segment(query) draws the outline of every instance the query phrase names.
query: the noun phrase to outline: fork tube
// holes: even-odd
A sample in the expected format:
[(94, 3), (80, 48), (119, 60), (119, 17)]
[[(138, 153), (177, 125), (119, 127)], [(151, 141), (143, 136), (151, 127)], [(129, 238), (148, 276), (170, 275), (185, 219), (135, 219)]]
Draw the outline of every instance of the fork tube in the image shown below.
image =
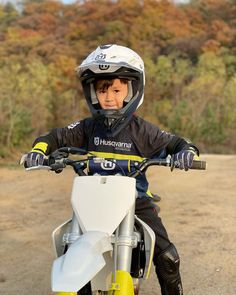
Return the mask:
[(71, 233), (79, 235), (81, 235), (82, 232), (79, 226), (79, 225), (78, 221), (74, 212), (73, 213), (71, 227)]
[(114, 261), (113, 276), (113, 282), (116, 282), (116, 278), (117, 262), (117, 249), (118, 235), (119, 235), (118, 228), (115, 233), (115, 238), (114, 251), (114, 255), (113, 257)]
[(131, 265), (132, 245), (132, 239), (134, 230), (133, 229), (134, 225), (134, 221), (135, 203), (131, 208), (130, 210), (121, 223), (119, 229), (119, 233), (117, 255), (117, 269), (125, 271), (130, 272)]

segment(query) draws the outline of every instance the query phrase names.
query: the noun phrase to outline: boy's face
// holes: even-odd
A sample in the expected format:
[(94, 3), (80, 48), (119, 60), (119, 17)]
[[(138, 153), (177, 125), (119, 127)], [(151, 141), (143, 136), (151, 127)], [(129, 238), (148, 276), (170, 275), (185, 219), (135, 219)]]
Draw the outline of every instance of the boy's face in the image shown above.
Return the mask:
[(127, 81), (123, 81), (119, 79), (115, 79), (113, 80), (98, 80), (96, 84), (96, 93), (97, 97), (102, 109), (121, 109), (123, 106), (123, 102), (126, 97), (128, 94), (128, 85)]

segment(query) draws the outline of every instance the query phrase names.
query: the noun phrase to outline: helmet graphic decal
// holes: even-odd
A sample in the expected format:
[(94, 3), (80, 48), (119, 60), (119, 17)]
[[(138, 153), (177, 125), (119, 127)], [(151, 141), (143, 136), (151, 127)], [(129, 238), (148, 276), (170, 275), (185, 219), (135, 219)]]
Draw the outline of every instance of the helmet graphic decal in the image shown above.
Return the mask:
[(95, 60), (102, 60), (106, 59), (106, 54), (101, 53), (95, 57)]
[(99, 69), (102, 70), (108, 70), (110, 66), (108, 65), (99, 65)]

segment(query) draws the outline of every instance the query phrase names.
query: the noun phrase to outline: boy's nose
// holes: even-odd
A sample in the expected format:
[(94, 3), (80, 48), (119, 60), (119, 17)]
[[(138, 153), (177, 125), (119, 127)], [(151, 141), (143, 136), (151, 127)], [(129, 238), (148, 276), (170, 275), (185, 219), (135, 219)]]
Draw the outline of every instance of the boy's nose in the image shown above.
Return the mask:
[(111, 101), (114, 97), (113, 93), (111, 90), (110, 92), (108, 88), (108, 91), (106, 93), (106, 99), (107, 101)]

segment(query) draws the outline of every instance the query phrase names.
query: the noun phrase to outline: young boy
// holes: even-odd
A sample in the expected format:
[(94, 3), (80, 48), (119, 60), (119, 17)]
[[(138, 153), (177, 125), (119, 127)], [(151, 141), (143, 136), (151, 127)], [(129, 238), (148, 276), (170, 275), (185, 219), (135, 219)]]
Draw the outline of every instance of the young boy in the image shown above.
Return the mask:
[[(126, 47), (115, 45), (100, 46), (87, 57), (77, 69), (78, 75), (83, 87), (83, 91), (92, 116), (72, 124), (64, 128), (56, 128), (46, 135), (36, 139), (31, 152), (27, 154), (26, 166), (31, 167), (42, 163), (44, 157), (60, 147), (67, 146), (81, 147), (94, 154), (101, 157), (120, 159), (141, 160), (145, 158), (157, 157), (164, 154), (171, 155), (180, 168), (187, 170), (191, 167), (194, 157), (199, 155), (198, 149), (192, 144), (182, 138), (164, 131), (133, 114), (143, 102), (145, 80), (144, 63), (138, 54)], [(148, 188), (148, 184), (145, 174), (137, 177), (137, 185), (138, 197), (136, 203), (136, 215), (148, 224), (155, 231), (156, 239), (154, 257), (153, 261), (161, 288), (162, 295), (182, 295), (183, 291), (179, 269), (180, 260), (175, 246), (171, 243), (153, 202)]]

